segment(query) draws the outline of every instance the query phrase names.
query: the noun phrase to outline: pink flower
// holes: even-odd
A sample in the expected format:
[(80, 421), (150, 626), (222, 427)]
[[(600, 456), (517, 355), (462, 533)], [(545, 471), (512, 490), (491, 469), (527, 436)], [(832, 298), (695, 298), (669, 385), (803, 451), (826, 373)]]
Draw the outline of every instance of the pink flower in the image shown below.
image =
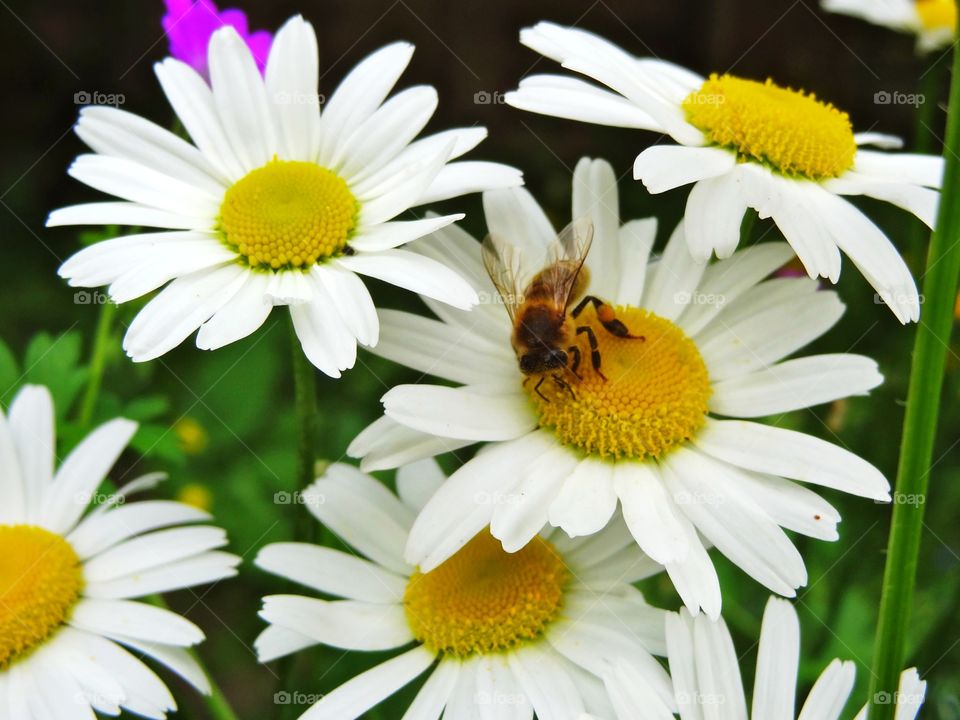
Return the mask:
[(232, 26), (244, 40), (250, 49), (259, 69), (263, 72), (273, 38), (272, 33), (262, 30), (249, 33), (247, 18), (244, 12), (238, 9), (228, 9), (221, 12), (211, 0), (165, 0), (167, 11), (162, 20), (162, 26), (169, 40), (170, 55), (190, 65), (205, 77), (209, 77), (207, 61), (207, 49), (212, 32), (225, 25)]

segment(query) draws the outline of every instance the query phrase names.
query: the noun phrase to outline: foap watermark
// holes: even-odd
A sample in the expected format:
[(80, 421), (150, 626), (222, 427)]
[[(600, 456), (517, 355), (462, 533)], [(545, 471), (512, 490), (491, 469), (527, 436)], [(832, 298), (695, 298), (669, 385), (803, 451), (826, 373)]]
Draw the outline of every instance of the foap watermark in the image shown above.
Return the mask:
[(274, 104), (283, 105), (299, 105), (321, 107), (325, 102), (326, 98), (324, 94), (318, 93), (313, 93), (282, 91), (277, 91), (273, 96)]
[(292, 692), (286, 691), (279, 691), (274, 694), (273, 699), (275, 705), (291, 705), (300, 706), (313, 705), (323, 699), (324, 695), (319, 693), (307, 693), (296, 691)]
[(285, 491), (279, 491), (274, 494), (274, 504), (279, 505), (304, 505), (310, 507), (315, 507), (325, 504), (325, 496), (318, 493), (304, 493), (298, 490), (293, 492)]
[(884, 290), (874, 294), (874, 304), (879, 305), (895, 305), (910, 304), (915, 296), (918, 301), (921, 305), (925, 302), (925, 298), (923, 294), (914, 295), (910, 293), (901, 291), (892, 291)]
[(918, 93), (906, 93), (898, 91), (879, 90), (874, 95), (874, 105), (898, 105), (918, 107), (926, 102), (925, 95)]
[(74, 293), (73, 299), (74, 305), (102, 305), (107, 303), (109, 299), (108, 294), (96, 290), (92, 291), (84, 290), (80, 290)]
[(881, 691), (874, 694), (874, 704), (883, 705), (888, 705), (892, 704), (897, 705), (918, 706), (924, 701), (925, 695), (922, 693), (903, 693), (898, 691), (893, 693)]
[(482, 90), (475, 93), (473, 97), (474, 104), (481, 105), (496, 105), (505, 104), (505, 93), (498, 91), (491, 92), (486, 90)]
[(74, 93), (74, 103), (77, 105), (103, 105), (117, 107), (125, 103), (125, 95), (122, 93), (107, 93), (97, 90), (90, 91), (86, 90), (81, 90)]
[(480, 305), (500, 305), (515, 306), (523, 304), (525, 299), (523, 295), (515, 294), (502, 295), (498, 292), (479, 291), (478, 294)]
[(473, 496), (474, 503), (478, 505), (516, 505), (523, 501), (523, 495), (519, 493), (492, 492), (480, 491)]
[(94, 492), (77, 492), (74, 496), (75, 502), (82, 505), (122, 505), (125, 501), (125, 496), (121, 494)]
[(695, 305), (714, 306), (721, 309), (727, 301), (725, 294), (713, 293), (705, 293), (697, 291), (689, 292), (675, 292), (674, 297), (675, 304), (684, 306), (691, 305)]
[[(925, 504), (926, 499), (924, 494), (914, 494), (910, 493), (894, 492), (892, 496), (889, 504), (898, 505), (905, 505), (919, 507)], [(878, 501), (874, 504), (888, 504), (887, 501)]]
[(720, 506), (725, 503), (725, 496), (718, 493), (710, 493), (698, 491), (692, 492), (683, 490), (675, 493), (674, 498), (675, 502), (679, 505), (699, 505)]
[(474, 704), (478, 706), (518, 706), (527, 703), (527, 696), (522, 693), (513, 693), (481, 691), (474, 694)]
[(726, 101), (726, 95), (719, 93), (693, 93), (684, 100), (684, 105), (723, 105)]
[(721, 693), (704, 693), (699, 691), (689, 692), (682, 691), (676, 693), (675, 697), (678, 705), (681, 707), (694, 705), (699, 706), (717, 706), (725, 704), (727, 699), (725, 695)]

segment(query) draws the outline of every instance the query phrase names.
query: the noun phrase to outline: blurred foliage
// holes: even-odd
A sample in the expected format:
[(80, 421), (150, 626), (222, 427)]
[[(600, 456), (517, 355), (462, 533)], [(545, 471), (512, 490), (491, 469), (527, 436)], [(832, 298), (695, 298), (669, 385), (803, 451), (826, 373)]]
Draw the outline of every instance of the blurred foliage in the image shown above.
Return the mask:
[[(875, 105), (871, 96), (882, 89), (910, 92), (932, 62), (915, 59), (910, 38), (817, 11), (815, 4), (750, 0), (662, 3), (492, 2), (474, 5), (425, 0), (279, 2), (247, 7), (253, 27), (275, 27), (296, 11), (317, 22), (326, 92), (358, 58), (387, 41), (403, 37), (418, 44), (418, 53), (401, 86), (426, 81), (440, 88), (441, 106), (431, 129), (482, 122), (492, 133), (476, 155), (517, 164), (559, 228), (569, 219), (571, 167), (582, 154), (608, 158), (621, 173), (621, 208), (624, 219), (654, 215), (661, 219), (660, 246), (682, 212), (686, 189), (651, 197), (629, 178), (632, 159), (654, 136), (528, 115), (499, 104), (476, 105), (474, 92), (510, 89), (524, 73), (555, 70), (516, 43), (517, 29), (542, 18), (588, 26), (635, 51), (668, 58), (704, 72), (720, 68), (806, 87), (850, 110), (858, 128), (912, 135), (912, 108)], [(246, 562), (239, 579), (170, 596), (170, 605), (203, 626), (209, 638), (200, 652), (242, 718), (279, 717), (288, 709), (273, 704), (273, 694), (285, 687), (309, 694), (326, 692), (385, 656), (320, 650), (265, 668), (257, 665), (251, 644), (263, 625), (256, 615), (262, 595), (293, 589), (249, 564), (262, 545), (289, 538), (307, 510), (289, 501), (293, 488), (295, 437), (285, 312), (276, 312), (254, 336), (211, 354), (195, 349), (190, 341), (157, 361), (134, 365), (123, 355), (119, 339), (142, 302), (120, 307), (107, 347), (104, 383), (92, 425), (122, 414), (141, 422), (140, 430), (110, 479), (117, 484), (142, 471), (165, 470), (172, 476), (154, 492), (165, 497), (202, 497)], [(68, 132), (76, 112), (72, 94), (83, 89), (124, 93), (126, 108), (167, 125), (173, 121), (149, 68), (166, 50), (159, 30), (160, 3), (100, 2), (13, 4), (0, 32), (9, 60), (0, 71), (18, 110), (2, 119), (3, 166), (0, 170), (4, 257), (0, 304), (0, 401), (5, 407), (23, 382), (48, 384), (57, 403), (61, 457), (88, 431), (77, 421), (102, 294), (69, 289), (55, 274), (60, 261), (103, 234), (43, 229), (43, 217), (53, 207), (95, 199), (95, 193), (68, 179), (63, 171), (82, 146)], [(807, 562), (809, 581), (796, 598), (802, 626), (801, 688), (803, 693), (834, 656), (857, 661), (857, 689), (847, 711), (851, 716), (866, 692), (890, 507), (824, 489), (843, 517), (839, 543), (795, 538)], [(960, 453), (960, 356), (953, 341), (920, 565), (909, 658), (930, 682), (925, 719), (960, 719)], [(848, 261), (838, 289), (849, 306), (843, 320), (809, 352), (858, 352), (878, 359), (887, 381), (871, 395), (768, 420), (845, 445), (894, 477), (913, 330), (899, 326)], [(318, 375), (321, 412), (319, 457), (342, 461), (347, 443), (379, 414), (379, 397), (392, 385), (420, 380), (419, 375), (362, 352), (356, 367), (339, 382)], [(744, 681), (751, 685), (759, 622), (768, 593), (716, 553), (726, 617), (743, 658)], [(864, 199), (861, 204), (891, 236), (920, 276), (924, 244), (916, 221), (892, 207)], [(415, 297), (374, 283), (377, 304), (425, 312)], [(642, 584), (653, 604), (676, 609), (679, 599), (662, 575)], [(204, 704), (166, 672), (187, 719), (208, 718)], [(479, 237), (484, 229), (477, 197), (443, 206), (468, 211), (465, 227)], [(413, 686), (367, 717), (394, 720), (412, 697)], [(759, 241), (779, 237), (769, 222), (754, 228)], [(935, 111), (929, 132), (936, 139), (943, 113)], [(452, 469), (471, 453), (442, 459)], [(292, 672), (293, 686), (279, 682), (281, 670)]]

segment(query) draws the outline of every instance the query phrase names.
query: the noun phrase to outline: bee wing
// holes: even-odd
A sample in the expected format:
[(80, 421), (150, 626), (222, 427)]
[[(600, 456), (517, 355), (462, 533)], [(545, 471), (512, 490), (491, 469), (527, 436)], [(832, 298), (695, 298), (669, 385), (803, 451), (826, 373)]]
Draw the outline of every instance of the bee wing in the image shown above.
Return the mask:
[(587, 218), (581, 218), (570, 223), (558, 235), (550, 250), (550, 256), (541, 277), (553, 291), (554, 299), (558, 307), (564, 308), (569, 304), (581, 273), (586, 272), (583, 266), (592, 243), (594, 230), (591, 220)]
[(482, 255), (485, 268), (502, 300), (511, 320), (515, 320), (517, 310), (521, 303), (525, 287), (522, 252), (518, 248), (499, 238), (492, 235), (487, 235), (482, 244)]

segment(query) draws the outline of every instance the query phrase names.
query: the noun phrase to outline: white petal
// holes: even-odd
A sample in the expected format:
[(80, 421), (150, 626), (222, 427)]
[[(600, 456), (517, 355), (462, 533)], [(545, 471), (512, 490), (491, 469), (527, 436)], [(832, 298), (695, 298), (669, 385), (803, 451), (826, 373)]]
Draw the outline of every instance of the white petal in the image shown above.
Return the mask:
[(320, 119), (318, 88), (318, 50), (316, 36), (312, 25), (296, 15), (283, 25), (274, 38), (265, 69), (265, 82), (267, 95), (277, 134), (280, 158), (290, 160), (314, 160), (319, 149)]
[(66, 534), (75, 524), (90, 504), (92, 496), (131, 439), (137, 428), (137, 423), (121, 418), (117, 418), (101, 425), (82, 440), (71, 452), (59, 467), (52, 484), (48, 486), (45, 496), (41, 525), (57, 533)]
[(249, 48), (233, 27), (226, 25), (215, 31), (210, 38), (208, 55), (210, 79), (214, 102), (220, 122), (235, 153), (246, 171), (261, 167), (270, 161), (276, 152), (277, 142), (264, 83)]
[(258, 567), (324, 593), (353, 600), (375, 603), (402, 602), (407, 579), (388, 571), (373, 563), (334, 549), (302, 543), (272, 543), (261, 550), (254, 561)]
[(144, 603), (124, 600), (104, 600), (82, 599), (72, 610), (69, 622), (72, 627), (108, 637), (120, 636), (183, 647), (195, 645), (204, 639), (204, 634), (196, 625), (172, 611)]
[(267, 273), (249, 272), (244, 283), (230, 300), (208, 320), (200, 326), (196, 341), (197, 347), (204, 350), (213, 350), (247, 337), (261, 327), (271, 312), (273, 305), (266, 296), (270, 279)]
[[(747, 711), (737, 655), (727, 626), (723, 621), (712, 621), (702, 614), (694, 618), (693, 640), (699, 689), (703, 697), (712, 698), (717, 702), (723, 698), (723, 718), (731, 720), (747, 720)], [(709, 709), (704, 714), (709, 717)]]
[(537, 418), (524, 394), (517, 392), (493, 394), (480, 389), (458, 388), (430, 385), (400, 385), (387, 392), (382, 398), (386, 415), (399, 422), (418, 431), (456, 439), (483, 441), (498, 441), (516, 438), (529, 432), (537, 426)]
[(504, 94), (504, 99), (507, 104), (519, 109), (556, 117), (611, 126), (661, 131), (663, 127), (637, 106), (622, 96), (581, 80), (561, 75), (532, 75), (521, 79), (518, 90)]
[(463, 213), (450, 215), (430, 217), (424, 219), (409, 221), (396, 221), (383, 223), (375, 226), (366, 231), (360, 230), (358, 235), (350, 240), (350, 246), (359, 252), (374, 252), (398, 247), (418, 238), (433, 232), (463, 218)]
[(797, 615), (790, 602), (771, 597), (764, 612), (757, 662), (757, 673), (753, 692), (752, 717), (773, 720), (794, 720), (794, 713), (797, 675), (800, 653), (800, 630)]
[(849, 354), (811, 356), (785, 361), (750, 374), (715, 383), (709, 403), (711, 413), (736, 417), (761, 417), (813, 406), (846, 397), (864, 395), (884, 381), (878, 370), (876, 362), (867, 357)]
[(837, 720), (846, 705), (855, 681), (856, 665), (851, 661), (841, 661), (835, 658), (821, 674), (815, 683), (798, 716), (797, 720)]
[(621, 263), (619, 270), (620, 276), (616, 294), (611, 299), (617, 304), (625, 304), (638, 306), (643, 295), (649, 256), (656, 238), (657, 222), (655, 218), (629, 221), (620, 228), (617, 242), (620, 247)]
[(781, 476), (836, 489), (856, 495), (882, 501), (890, 501), (889, 484), (877, 468), (849, 451), (820, 439), (800, 432), (744, 421), (721, 421), (709, 420), (693, 441), (702, 451), (744, 469)]
[(439, 720), (452, 694), (460, 673), (461, 663), (449, 660), (441, 660), (426, 681), (403, 716), (401, 720)]
[(339, 259), (340, 265), (360, 274), (376, 278), (386, 282), (441, 301), (459, 308), (468, 309), (477, 304), (479, 300), (476, 292), (461, 276), (438, 262), (409, 251), (393, 249), (372, 253), (365, 253)]
[(403, 646), (414, 640), (403, 606), (399, 603), (375, 603), (346, 600), (329, 601), (294, 595), (274, 595), (265, 597), (263, 607), (259, 614), (267, 622), (285, 627), (328, 646), (359, 651), (375, 651), (388, 650)]
[(321, 146), (318, 162), (323, 165), (328, 164), (334, 150), (343, 139), (375, 111), (385, 99), (411, 59), (415, 47), (409, 43), (397, 42), (386, 46), (371, 54), (355, 66), (340, 84), (326, 103), (321, 116)]
[(454, 451), (471, 444), (472, 441), (455, 440), (437, 437), (416, 431), (399, 424), (383, 415), (358, 434), (348, 447), (348, 454), (352, 457), (364, 458), (361, 467), (364, 471), (373, 471), (394, 468), (404, 464)]
[(616, 465), (614, 473), (614, 487), (622, 505), (624, 520), (641, 549), (655, 561), (664, 564), (685, 561), (689, 550), (686, 529), (679, 518), (680, 514), (671, 496), (667, 493), (659, 474), (652, 463), (622, 462)]
[(741, 225), (747, 208), (747, 198), (741, 186), (741, 175), (736, 172), (728, 172), (718, 176), (700, 180), (693, 186), (688, 197), (684, 216), (688, 246), (693, 257), (701, 263), (706, 262), (714, 251), (721, 258), (729, 257), (740, 242)]
[(721, 595), (719, 581), (715, 568), (702, 541), (692, 523), (684, 516), (680, 516), (680, 521), (684, 528), (688, 550), (687, 556), (683, 560), (669, 563), (665, 567), (667, 572), (686, 608), (693, 614), (701, 610), (712, 619), (719, 619), (721, 608)]
[(490, 191), (483, 194), (483, 202), (484, 212), (490, 234), (510, 242), (524, 255), (529, 257), (533, 265), (546, 256), (546, 248), (556, 239), (556, 232), (542, 209), (526, 188), (516, 188), (511, 190)]
[(356, 338), (343, 321), (324, 285), (315, 281), (311, 283), (314, 295), (311, 302), (289, 306), (296, 334), (301, 343), (304, 352), (312, 364), (330, 377), (339, 378), (342, 370), (352, 368), (356, 360)]
[(414, 514), (378, 481), (349, 465), (337, 463), (328, 468), (325, 475), (303, 492), (303, 499), (311, 513), (348, 544), (375, 562), (395, 573), (405, 576), (409, 574), (411, 568), (403, 561), (402, 550)]
[(232, 299), (243, 285), (250, 271), (237, 265), (231, 264), (191, 274), (174, 280), (142, 309), (130, 325), (123, 342), (124, 350), (136, 363), (154, 359), (174, 348)]
[(668, 145), (656, 145), (646, 149), (637, 156), (634, 163), (634, 178), (641, 180), (650, 193), (657, 194), (698, 181), (723, 175), (735, 169), (737, 161), (736, 154), (730, 151), (714, 147), (691, 147)]
[(301, 720), (353, 720), (412, 681), (426, 670), (434, 660), (434, 655), (422, 647), (417, 647), (399, 656), (391, 659), (353, 678), (330, 693), (301, 716)]
[(549, 521), (553, 526), (562, 528), (569, 536), (574, 537), (597, 533), (609, 523), (617, 507), (617, 494), (614, 490), (614, 467), (612, 463), (587, 457), (578, 463), (575, 469), (568, 475), (558, 493), (549, 506)]
[(196, 230), (209, 230), (213, 228), (214, 218), (194, 217), (174, 213), (131, 202), (99, 202), (69, 206), (52, 211), (46, 221), (46, 227), (53, 227), (71, 225), (121, 225), (173, 229)]
[(583, 701), (571, 679), (553, 652), (541, 650), (537, 645), (528, 645), (508, 655), (508, 662), (519, 683), (534, 709), (539, 720), (562, 720), (573, 717), (584, 711)]
[(706, 269), (706, 265), (696, 261), (690, 253), (685, 238), (684, 222), (680, 222), (676, 227), (657, 265), (653, 280), (645, 294), (643, 304), (646, 309), (668, 320), (673, 320), (679, 317), (689, 304), (691, 295), (696, 289)]
[(616, 279), (621, 270), (618, 233), (619, 229), (619, 199), (614, 171), (607, 161), (582, 158), (574, 170), (573, 185), (572, 217), (575, 221), (586, 218), (592, 221), (594, 236), (587, 262), (591, 275), (590, 291), (604, 298), (613, 297), (617, 290)]
[(369, 291), (363, 281), (353, 272), (340, 266), (339, 262), (332, 262), (323, 266), (316, 266), (310, 270), (314, 280), (322, 285), (335, 306), (343, 323), (360, 344), (367, 346), (374, 346), (378, 344), (380, 328), (375, 306)]
[(33, 495), (33, 488), (28, 491), (25, 482), (32, 483), (33, 478), (24, 478), (21, 469), (13, 432), (6, 417), (0, 409), (0, 519), (13, 523), (23, 518), (26, 513), (28, 492)]
[(87, 583), (105, 582), (196, 556), (207, 551), (226, 546), (227, 540), (225, 532), (221, 528), (203, 526), (199, 527), (180, 527), (156, 531), (124, 542), (109, 548), (84, 564), (84, 578)]
[(914, 184), (938, 189), (942, 183), (944, 168), (943, 157), (936, 155), (905, 153), (884, 153), (866, 150), (858, 150), (855, 160), (855, 171), (876, 178), (902, 183)]
[[(2, 440), (3, 449), (0, 453), (6, 453), (6, 459), (0, 460), (0, 465), (5, 473), (11, 474), (3, 479), (12, 486), (22, 482), (23, 497), (26, 519), (35, 520), (40, 510), (43, 495), (53, 479), (56, 438), (53, 401), (49, 391), (45, 386), (26, 385), (16, 395), (9, 407), (9, 429), (16, 452), (16, 459), (9, 456), (9, 445), (7, 440)], [(8, 512), (14, 511), (18, 504), (11, 496)], [(13, 496), (18, 493), (13, 488)]]
[(461, 161), (457, 162), (447, 162), (413, 204), (422, 205), (478, 192), (517, 187), (523, 184), (523, 173), (519, 169), (500, 163), (485, 161)]
[(447, 476), (433, 458), (427, 458), (403, 466), (398, 469), (396, 476), (397, 494), (405, 505), (418, 512), (424, 507), (430, 498), (446, 480)]

